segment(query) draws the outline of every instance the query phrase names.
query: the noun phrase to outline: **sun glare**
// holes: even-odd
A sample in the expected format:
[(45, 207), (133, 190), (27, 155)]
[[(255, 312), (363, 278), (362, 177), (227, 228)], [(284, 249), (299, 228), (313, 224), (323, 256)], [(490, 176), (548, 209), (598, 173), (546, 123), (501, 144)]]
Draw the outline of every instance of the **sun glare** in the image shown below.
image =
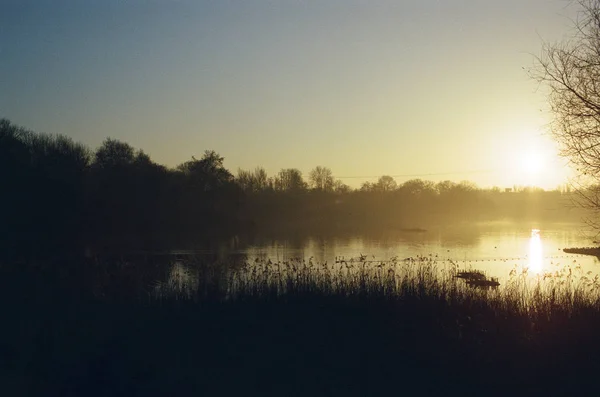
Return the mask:
[(543, 170), (544, 166), (543, 158), (536, 152), (532, 151), (527, 153), (523, 155), (521, 167), (523, 171), (531, 176), (540, 174)]
[(531, 229), (531, 236), (529, 242), (529, 270), (535, 273), (540, 273), (543, 268), (543, 254), (542, 243), (539, 229)]

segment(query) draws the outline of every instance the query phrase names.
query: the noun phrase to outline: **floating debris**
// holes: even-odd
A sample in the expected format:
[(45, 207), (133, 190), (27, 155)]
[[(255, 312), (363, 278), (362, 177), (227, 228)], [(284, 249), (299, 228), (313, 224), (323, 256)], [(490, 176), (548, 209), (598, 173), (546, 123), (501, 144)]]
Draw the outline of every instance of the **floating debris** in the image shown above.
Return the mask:
[(467, 280), (467, 285), (474, 287), (478, 287), (487, 289), (490, 288), (497, 288), (500, 284), (497, 278), (493, 277), (492, 277), (488, 280), (489, 279), (475, 280)]
[(480, 271), (476, 270), (472, 271), (462, 271), (457, 273), (455, 277), (464, 279), (468, 281), (485, 280), (486, 280), (486, 277), (484, 273)]
[(492, 277), (488, 280), (486, 276), (482, 271), (476, 270), (471, 270), (469, 271), (461, 271), (456, 273), (455, 277), (464, 279), (466, 282), (466, 284), (472, 287), (477, 287), (486, 289), (490, 288), (497, 288), (500, 284), (496, 277)]

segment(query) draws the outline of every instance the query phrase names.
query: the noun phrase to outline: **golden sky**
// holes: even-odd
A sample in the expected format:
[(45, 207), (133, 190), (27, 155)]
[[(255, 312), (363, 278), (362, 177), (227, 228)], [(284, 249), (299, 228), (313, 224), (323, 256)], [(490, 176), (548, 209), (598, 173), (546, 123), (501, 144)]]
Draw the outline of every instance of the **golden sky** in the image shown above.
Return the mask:
[(385, 174), (395, 175), (398, 182), (415, 177), (434, 180), (471, 180), (482, 186), (536, 185), (551, 189), (564, 182), (569, 171), (557, 157), (555, 143), (545, 134), (550, 117), (543, 87), (538, 87), (523, 70), (533, 66), (533, 56), (540, 54), (543, 41), (554, 42), (569, 33), (576, 8), (561, 0), (510, 0), (495, 2), (478, 0), (420, 1), (182, 1), (9, 1), (0, 16), (0, 77), (0, 116), (39, 132), (62, 133), (95, 147), (107, 137), (119, 138), (147, 151), (155, 161), (173, 166), (212, 148), (224, 156), (228, 169), (263, 167), (272, 175), (281, 168), (294, 167), (306, 173), (316, 165), (328, 166), (351, 187)]

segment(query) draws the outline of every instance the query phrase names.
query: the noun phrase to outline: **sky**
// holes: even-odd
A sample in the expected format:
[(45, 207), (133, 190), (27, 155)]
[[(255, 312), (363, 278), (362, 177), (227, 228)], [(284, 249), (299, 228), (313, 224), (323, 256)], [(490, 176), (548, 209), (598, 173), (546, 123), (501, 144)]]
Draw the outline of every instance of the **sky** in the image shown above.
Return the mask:
[(553, 188), (565, 182), (570, 173), (547, 132), (552, 115), (548, 111), (547, 92), (527, 75), (544, 43), (560, 41), (570, 33), (577, 8), (564, 0), (421, 0), (417, 1), (339, 0), (216, 1), (188, 0), (0, 0), (0, 116), (34, 131), (63, 134), (96, 148), (108, 137), (120, 139), (144, 151), (161, 164), (174, 166), (211, 149), (225, 157), (225, 166), (233, 172), (262, 165), (271, 176), (283, 168), (298, 168), (306, 175), (317, 164), (331, 168), (334, 175), (354, 187), (383, 175), (393, 175), (399, 183), (415, 177), (432, 180), (470, 180), (483, 187), (529, 185)]

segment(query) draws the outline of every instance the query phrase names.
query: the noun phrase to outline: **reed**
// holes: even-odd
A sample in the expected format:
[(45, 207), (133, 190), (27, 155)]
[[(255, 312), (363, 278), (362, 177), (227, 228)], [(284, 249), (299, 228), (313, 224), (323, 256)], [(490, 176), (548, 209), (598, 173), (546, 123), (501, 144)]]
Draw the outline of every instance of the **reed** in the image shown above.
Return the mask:
[[(264, 258), (233, 265), (194, 258), (182, 263), (178, 280), (136, 289), (137, 295), (118, 293), (114, 289), (125, 288), (135, 266), (122, 259), (105, 277), (108, 286), (94, 284), (93, 294), (84, 299), (59, 300), (51, 296), (36, 300), (26, 299), (33, 291), (24, 288), (20, 295), (15, 288), (4, 301), (5, 322), (0, 334), (3, 380), (19, 395), (241, 395), (378, 395), (394, 393), (425, 394), (453, 393), (490, 394), (578, 394), (593, 386), (600, 363), (590, 359), (600, 352), (600, 296), (597, 278), (575, 266), (535, 276), (523, 269), (515, 268), (498, 289), (472, 288), (456, 274), (477, 269), (462, 269), (453, 261), (439, 261), (431, 256), (389, 261), (343, 260), (336, 263), (318, 263), (311, 258), (273, 262)], [(554, 384), (547, 379), (565, 379)], [(95, 271), (106, 268), (97, 263)]]

